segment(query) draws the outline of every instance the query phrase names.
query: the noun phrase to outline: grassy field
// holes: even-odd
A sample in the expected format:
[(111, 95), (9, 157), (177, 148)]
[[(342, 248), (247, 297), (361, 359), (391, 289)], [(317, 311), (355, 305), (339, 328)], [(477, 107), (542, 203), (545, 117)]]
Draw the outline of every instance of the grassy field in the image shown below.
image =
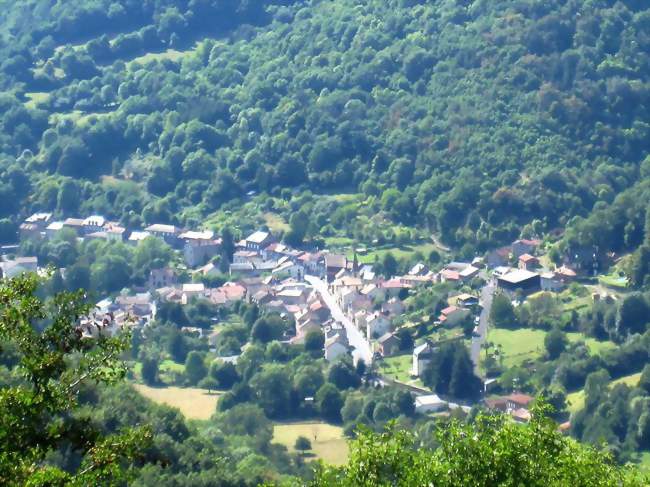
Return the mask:
[(154, 402), (171, 406), (179, 409), (186, 418), (204, 420), (209, 419), (216, 409), (216, 405), (219, 397), (219, 393), (209, 393), (203, 389), (195, 388), (165, 387), (152, 387), (140, 384), (133, 384), (133, 387), (141, 394)]
[(281, 216), (274, 213), (268, 212), (264, 214), (264, 219), (266, 224), (271, 232), (275, 234), (288, 231), (290, 227), (284, 220)]
[(504, 353), (504, 365), (508, 367), (518, 365), (527, 360), (533, 360), (544, 354), (544, 338), (547, 332), (540, 330), (536, 330), (527, 328), (512, 330), (496, 328), (490, 328), (488, 334), (488, 341), (496, 345), (501, 345)]
[(616, 270), (614, 270), (608, 274), (599, 276), (598, 280), (602, 285), (618, 289), (623, 289), (627, 288), (628, 284), (628, 280), (625, 276), (620, 276)]
[(610, 341), (599, 341), (591, 337), (586, 337), (582, 333), (572, 332), (566, 334), (570, 342), (584, 341), (586, 346), (589, 350), (590, 354), (594, 355), (599, 354), (604, 351), (610, 350), (616, 348), (616, 344)]
[(390, 378), (402, 382), (408, 382), (411, 380), (410, 373), (412, 365), (412, 354), (404, 354), (385, 358), (381, 361), (379, 366), (381, 373)]
[[(580, 390), (567, 395), (568, 410), (572, 413), (579, 411), (584, 405), (585, 397), (584, 390)], [(635, 373), (615, 380), (610, 383), (610, 388), (618, 384), (626, 384), (629, 386), (636, 386), (640, 380), (641, 373)]]
[(295, 451), (293, 447), (298, 436), (303, 436), (311, 440), (312, 448), (311, 452), (316, 458), (321, 459), (328, 463), (339, 465), (343, 464), (347, 461), (349, 453), (349, 448), (341, 427), (321, 422), (311, 422), (307, 423), (283, 423), (274, 425), (274, 431), (273, 442), (283, 444), (291, 451)]
[(160, 60), (164, 60), (177, 61), (181, 59), (188, 54), (194, 52), (196, 48), (193, 48), (187, 51), (180, 51), (173, 49), (167, 49), (166, 51), (158, 53), (148, 53), (141, 56), (135, 58), (127, 63), (130, 65), (135, 63), (144, 64), (150, 62)]

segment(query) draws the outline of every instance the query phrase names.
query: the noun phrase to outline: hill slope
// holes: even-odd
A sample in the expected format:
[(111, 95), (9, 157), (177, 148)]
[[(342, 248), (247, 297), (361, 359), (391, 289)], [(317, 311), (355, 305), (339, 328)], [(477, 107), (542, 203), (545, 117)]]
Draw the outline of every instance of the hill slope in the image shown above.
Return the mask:
[[(431, 2), (370, 0), (362, 4), (348, 0), (280, 5), (264, 2), (86, 0), (75, 8), (63, 1), (50, 10), (45, 0), (32, 0), (19, 7), (7, 1), (3, 20), (8, 60), (2, 64), (2, 84), (14, 93), (2, 96), (5, 114), (2, 119), (3, 183), (0, 192), (10, 197), (0, 207), (0, 216), (12, 215), (18, 208), (52, 209), (63, 191), (52, 183), (68, 176), (82, 197), (57, 207), (62, 212), (101, 211), (132, 225), (144, 221), (200, 219), (252, 190), (280, 195), (282, 188), (364, 193), (367, 205), (351, 208), (338, 224), (352, 226), (358, 214), (381, 214), (403, 224), (427, 227), (440, 233), (447, 242), (485, 248), (524, 233), (538, 233), (565, 225), (571, 216), (588, 214), (597, 202), (607, 203), (638, 180), (650, 146), (649, 107), (650, 7), (641, 1), (597, 2), (439, 0)], [(98, 178), (108, 173), (118, 177), (109, 187)], [(371, 236), (372, 228), (362, 228), (359, 234)], [(140, 57), (149, 51), (163, 54)]]

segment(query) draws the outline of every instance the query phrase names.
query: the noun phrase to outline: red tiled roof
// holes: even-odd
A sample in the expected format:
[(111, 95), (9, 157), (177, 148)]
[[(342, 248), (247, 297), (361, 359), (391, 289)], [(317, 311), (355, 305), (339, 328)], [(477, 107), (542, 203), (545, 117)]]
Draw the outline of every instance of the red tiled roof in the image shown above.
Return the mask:
[(444, 308), (441, 313), (446, 316), (447, 316), (452, 313), (459, 309), (455, 306), (449, 306), (445, 308)]
[(536, 257), (526, 253), (527, 254), (522, 254), (519, 258), (519, 260), (525, 263), (536, 261), (538, 260)]
[(526, 394), (520, 393), (514, 393), (507, 396), (506, 395), (506, 399), (520, 405), (528, 406), (527, 405), (534, 400), (534, 398), (533, 397)]
[(447, 280), (460, 280), (460, 276), (459, 272), (446, 269), (445, 269), (441, 271), (441, 275)]

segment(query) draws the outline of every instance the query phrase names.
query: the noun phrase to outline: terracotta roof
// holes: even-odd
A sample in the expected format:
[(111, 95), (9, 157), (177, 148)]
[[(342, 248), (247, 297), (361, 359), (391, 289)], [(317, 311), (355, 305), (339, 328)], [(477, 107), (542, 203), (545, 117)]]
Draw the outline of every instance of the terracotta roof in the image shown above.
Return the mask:
[(460, 276), (459, 272), (446, 269), (441, 270), (441, 275), (447, 280), (460, 280)]
[(526, 253), (524, 254), (522, 254), (519, 258), (519, 260), (525, 263), (526, 263), (539, 260), (534, 256)]
[(459, 310), (459, 308), (455, 306), (449, 306), (445, 308), (440, 312), (444, 315), (447, 316), (458, 310)]
[(531, 396), (526, 394), (520, 393), (514, 393), (507, 396), (506, 395), (505, 399), (513, 402), (519, 405), (527, 406), (527, 405), (535, 399)]

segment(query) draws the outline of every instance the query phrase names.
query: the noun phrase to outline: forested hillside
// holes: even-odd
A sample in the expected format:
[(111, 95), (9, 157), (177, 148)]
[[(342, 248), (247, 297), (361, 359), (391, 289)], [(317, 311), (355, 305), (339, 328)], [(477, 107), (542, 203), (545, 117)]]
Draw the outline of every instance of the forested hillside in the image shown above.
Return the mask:
[[(2, 124), (2, 175), (0, 215), (6, 240), (18, 213), (39, 209), (71, 214), (98, 211), (132, 225), (157, 221), (196, 223), (219, 209), (236, 209), (248, 191), (291, 197), (281, 190), (362, 193), (365, 204), (342, 208), (333, 228), (354, 225), (361, 239), (376, 237), (375, 215), (407, 225), (430, 228), (449, 243), (483, 248), (518, 237), (522, 229), (537, 234), (565, 226), (574, 215), (587, 216), (595, 205), (607, 206), (625, 189), (634, 198), (636, 181), (648, 175), (650, 12), (647, 3), (638, 0), (578, 2), (527, 0), (466, 1), (460, 0), (417, 1), (249, 2), (198, 0), (90, 0), (73, 2), (30, 0), (3, 3)], [(622, 228), (631, 221), (641, 236), (645, 207), (638, 214), (622, 217)], [(328, 222), (316, 222), (315, 234)]]

